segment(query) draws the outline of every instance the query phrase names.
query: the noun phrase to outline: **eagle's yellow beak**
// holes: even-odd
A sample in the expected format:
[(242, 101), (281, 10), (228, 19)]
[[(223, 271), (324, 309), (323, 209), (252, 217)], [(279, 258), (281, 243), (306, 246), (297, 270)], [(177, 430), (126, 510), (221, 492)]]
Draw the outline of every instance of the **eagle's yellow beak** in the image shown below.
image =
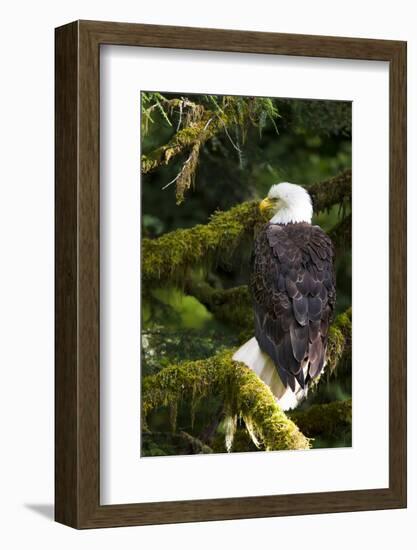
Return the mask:
[(259, 205), (259, 209), (262, 214), (268, 211), (272, 208), (273, 204), (273, 200), (272, 202), (269, 198), (266, 198), (262, 200)]

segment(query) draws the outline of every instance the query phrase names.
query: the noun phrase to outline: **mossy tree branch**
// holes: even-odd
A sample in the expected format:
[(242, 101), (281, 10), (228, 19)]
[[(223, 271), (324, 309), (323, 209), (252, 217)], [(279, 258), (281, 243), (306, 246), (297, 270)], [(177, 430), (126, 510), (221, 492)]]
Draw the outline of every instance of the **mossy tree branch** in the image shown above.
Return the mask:
[(339, 361), (343, 355), (351, 345), (351, 338), (352, 328), (351, 324), (352, 316), (352, 309), (348, 308), (344, 313), (339, 314), (329, 328), (327, 354), (327, 367), (331, 372), (336, 368)]
[(201, 265), (208, 265), (212, 262), (220, 262), (222, 258), (229, 259), (238, 246), (246, 236), (250, 235), (256, 224), (261, 222), (257, 201), (241, 203), (226, 212), (218, 212), (214, 214), (207, 225), (197, 225), (189, 229), (179, 229), (164, 235), (157, 239), (142, 239), (142, 280), (145, 285), (151, 283), (159, 285), (168, 281), (180, 282), (184, 279), (189, 269)]
[[(168, 366), (156, 374), (144, 378), (142, 389), (142, 408), (145, 418), (153, 410), (164, 405), (170, 407), (173, 427), (175, 427), (178, 404), (183, 398), (191, 403), (191, 415), (193, 416), (199, 400), (209, 395), (221, 395), (227, 415), (226, 422), (226, 437), (227, 447), (231, 448), (238, 417), (242, 418), (253, 441), (269, 450), (309, 448), (309, 441), (297, 427), (278, 406), (268, 386), (263, 383), (254, 372), (241, 363), (232, 360), (233, 350), (227, 350), (207, 359), (192, 361), (185, 361), (178, 364)], [(329, 330), (328, 351), (327, 363), (332, 372), (350, 343), (351, 321), (351, 309), (338, 315)], [(334, 409), (328, 409), (329, 414), (333, 413)]]
[[(203, 110), (198, 120), (188, 127), (182, 129), (175, 133), (173, 137), (165, 144), (147, 154), (143, 154), (141, 158), (141, 165), (142, 173), (146, 174), (154, 170), (160, 166), (168, 164), (171, 159), (190, 148), (197, 143), (201, 145), (211, 138), (222, 128), (224, 123), (218, 114)], [(208, 124), (211, 119), (213, 120)]]
[(193, 454), (208, 454), (214, 451), (207, 445), (197, 438), (184, 431), (183, 431), (173, 433), (169, 432), (143, 432), (142, 437), (143, 438), (142, 451), (145, 456), (165, 456), (173, 453), (167, 452), (166, 447), (173, 447), (177, 450), (175, 454), (182, 454), (186, 455)]
[(225, 112), (214, 113), (200, 105), (187, 101), (188, 112), (186, 116), (187, 126), (182, 129), (177, 131), (167, 144), (159, 147), (150, 153), (142, 155), (141, 162), (142, 173), (145, 174), (153, 170), (162, 165), (168, 164), (170, 160), (179, 154), (187, 150), (191, 151), (180, 171), (174, 179), (166, 184), (165, 188), (176, 182), (176, 195), (178, 204), (184, 200), (184, 193), (190, 188), (194, 181), (201, 147), (219, 131), (220, 127), (225, 125), (228, 119)]
[[(250, 124), (259, 127), (261, 132), (267, 118), (271, 121), (276, 129), (275, 120), (279, 115), (276, 108), (269, 98), (249, 98), (233, 96), (224, 96), (221, 105), (217, 103), (216, 96), (210, 96), (214, 110), (208, 108), (201, 104), (197, 104), (185, 98), (181, 99), (168, 100), (164, 99), (165, 103), (171, 110), (181, 104), (187, 113), (185, 117), (185, 127), (177, 131), (167, 143), (159, 147), (150, 153), (142, 155), (141, 161), (142, 173), (145, 174), (169, 162), (174, 157), (197, 144), (202, 145), (221, 131), (225, 132), (229, 139), (227, 128), (233, 126), (239, 126), (244, 137), (246, 133), (246, 126)], [(160, 104), (161, 98), (153, 106), (144, 111), (148, 112)]]
[(321, 211), (328, 210), (335, 204), (339, 204), (344, 205), (351, 202), (352, 172), (350, 169), (344, 171), (336, 176), (324, 181), (316, 183), (309, 187), (308, 190), (312, 198), (314, 210), (316, 213)]
[(215, 96), (206, 96), (214, 109), (209, 109), (203, 104), (191, 102), (186, 97), (176, 101), (175, 105), (166, 100), (159, 94), (154, 105), (144, 111), (145, 124), (148, 125), (150, 116), (150, 109), (160, 106), (166, 119), (172, 125), (161, 105), (161, 101), (165, 101), (172, 111), (176, 104), (180, 109), (180, 117), (177, 128), (181, 126), (183, 110), (185, 112), (184, 121), (185, 127), (178, 129), (168, 142), (147, 154), (143, 154), (141, 160), (142, 173), (147, 174), (160, 166), (168, 164), (170, 160), (182, 153), (188, 152), (188, 156), (176, 177), (165, 185), (164, 189), (175, 182), (177, 203), (181, 203), (184, 199), (185, 192), (193, 185), (201, 149), (205, 143), (220, 132), (223, 132), (241, 157), (241, 143), (233, 140), (229, 132), (233, 127), (239, 129), (240, 141), (244, 142), (248, 126), (252, 125), (259, 128), (260, 135), (267, 119), (271, 121), (277, 132), (275, 120), (279, 115), (278, 110), (270, 98), (249, 98), (234, 96), (223, 96), (219, 104)]
[(325, 404), (317, 404), (313, 405), (306, 410), (295, 410), (288, 413), (288, 416), (293, 420), (306, 436), (313, 438), (322, 436), (327, 439), (332, 438), (337, 438), (343, 432), (349, 432), (352, 424), (352, 400), (338, 401)]
[(242, 419), (253, 441), (267, 450), (302, 449), (310, 449), (310, 442), (278, 406), (268, 386), (263, 383), (254, 372), (241, 363), (232, 360), (233, 351), (226, 351), (204, 360), (188, 361), (167, 367), (155, 375), (144, 378), (142, 386), (142, 409), (145, 416), (152, 410), (163, 405), (167, 405), (176, 412), (178, 400), (189, 399), (193, 408), (198, 400), (213, 394), (222, 396), (227, 413), (225, 421), (226, 431), (226, 446), (230, 451), (238, 418)]

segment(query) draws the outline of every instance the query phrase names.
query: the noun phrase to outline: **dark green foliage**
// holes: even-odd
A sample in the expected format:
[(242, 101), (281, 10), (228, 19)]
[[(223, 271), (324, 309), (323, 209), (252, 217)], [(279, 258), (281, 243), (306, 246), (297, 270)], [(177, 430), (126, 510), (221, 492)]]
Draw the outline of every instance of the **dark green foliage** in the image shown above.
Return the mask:
[(351, 214), (347, 214), (343, 219), (334, 226), (330, 232), (330, 236), (335, 246), (337, 256), (341, 257), (346, 249), (349, 249), (350, 247), (352, 235), (352, 218)]
[(189, 329), (175, 330), (162, 326), (153, 326), (152, 329), (142, 330), (142, 355), (143, 375), (154, 374), (173, 363), (179, 362), (186, 358), (192, 360), (211, 357), (222, 349), (226, 349), (238, 345), (239, 341), (231, 332), (225, 331), (221, 334), (218, 329), (214, 328), (210, 329), (206, 328), (200, 331), (195, 329), (191, 331)]
[(351, 102), (337, 101), (325, 101), (309, 100), (295, 101), (290, 99), (284, 100), (282, 99), (277, 101), (283, 111), (284, 105), (288, 106), (291, 113), (291, 117), (289, 121), (293, 126), (295, 131), (299, 133), (304, 133), (313, 132), (318, 135), (333, 136), (337, 136), (341, 135), (349, 138), (351, 134), (351, 111), (352, 107)]
[(205, 454), (214, 452), (213, 450), (198, 439), (185, 432), (182, 431), (178, 433), (164, 432), (143, 433), (142, 450), (142, 456), (157, 456), (174, 455)]
[(313, 448), (329, 446), (333, 447), (342, 446), (351, 446), (352, 404), (351, 400), (345, 401), (336, 401), (325, 404), (316, 404), (305, 410), (297, 410), (289, 412), (289, 417), (293, 420), (304, 434), (313, 440)]

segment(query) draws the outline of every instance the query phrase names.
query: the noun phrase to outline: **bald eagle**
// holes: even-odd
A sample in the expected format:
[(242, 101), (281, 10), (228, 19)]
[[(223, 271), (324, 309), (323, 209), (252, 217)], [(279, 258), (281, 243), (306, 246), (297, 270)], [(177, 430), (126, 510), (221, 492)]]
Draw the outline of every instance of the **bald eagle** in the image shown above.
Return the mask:
[(283, 411), (294, 408), (306, 397), (309, 383), (321, 373), (325, 367), (329, 325), (336, 300), (334, 267), (333, 263), (334, 251), (331, 240), (319, 226), (311, 224), (313, 210), (310, 195), (303, 187), (289, 183), (281, 183), (272, 186), (267, 197), (260, 204), (261, 211), (268, 214), (270, 220), (259, 232), (255, 241), (250, 285), (254, 303), (255, 337), (248, 341), (234, 354), (233, 358), (246, 364), (270, 387)]

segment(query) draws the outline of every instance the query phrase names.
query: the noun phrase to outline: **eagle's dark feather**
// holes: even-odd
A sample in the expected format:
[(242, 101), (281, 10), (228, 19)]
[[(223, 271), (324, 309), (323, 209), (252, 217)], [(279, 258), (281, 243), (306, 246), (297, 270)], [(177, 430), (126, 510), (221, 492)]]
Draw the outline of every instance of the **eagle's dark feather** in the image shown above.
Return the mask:
[[(284, 225), (268, 223), (259, 233), (255, 242), (251, 283), (255, 312), (255, 335), (261, 349), (269, 355), (274, 362), (283, 383), (294, 391), (296, 379), (303, 389), (308, 381), (320, 374), (324, 365), (327, 343), (328, 329), (336, 298), (333, 260), (334, 252), (332, 242), (320, 227), (301, 222)], [(306, 374), (302, 368), (308, 366)]]

